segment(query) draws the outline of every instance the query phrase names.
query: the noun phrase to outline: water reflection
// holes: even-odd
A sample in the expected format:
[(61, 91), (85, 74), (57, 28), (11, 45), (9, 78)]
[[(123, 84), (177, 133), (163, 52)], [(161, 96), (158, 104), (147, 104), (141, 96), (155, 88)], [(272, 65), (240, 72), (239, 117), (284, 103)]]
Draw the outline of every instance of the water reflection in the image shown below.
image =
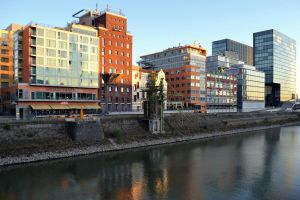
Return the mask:
[(299, 136), (300, 130), (298, 126), (278, 129), (271, 129), (247, 135), (223, 138), (217, 140), (182, 144), (157, 148), (121, 153), (93, 156), (77, 159), (37, 164), (8, 170), (1, 170), (0, 175), (0, 199), (11, 200), (52, 200), (56, 199), (71, 200), (89, 199), (94, 200), (117, 200), (168, 199), (177, 200), (195, 199), (199, 200), (203, 199), (297, 199), (300, 195), (300, 176), (299, 172), (300, 162), (299, 158), (300, 148)]

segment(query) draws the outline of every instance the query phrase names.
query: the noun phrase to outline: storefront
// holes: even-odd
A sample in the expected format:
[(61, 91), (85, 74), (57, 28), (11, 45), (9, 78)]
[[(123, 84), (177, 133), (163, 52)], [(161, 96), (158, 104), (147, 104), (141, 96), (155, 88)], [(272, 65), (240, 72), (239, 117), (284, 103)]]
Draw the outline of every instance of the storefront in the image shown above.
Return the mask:
[(17, 105), (16, 110), (19, 112), (16, 112), (16, 117), (19, 118), (27, 118), (49, 117), (75, 117), (80, 115), (80, 110), (82, 109), (84, 114), (87, 115), (96, 115), (100, 113), (100, 109), (101, 109), (98, 103), (62, 103), (48, 103), (45, 102), (41, 103), (32, 103), (28, 105)]

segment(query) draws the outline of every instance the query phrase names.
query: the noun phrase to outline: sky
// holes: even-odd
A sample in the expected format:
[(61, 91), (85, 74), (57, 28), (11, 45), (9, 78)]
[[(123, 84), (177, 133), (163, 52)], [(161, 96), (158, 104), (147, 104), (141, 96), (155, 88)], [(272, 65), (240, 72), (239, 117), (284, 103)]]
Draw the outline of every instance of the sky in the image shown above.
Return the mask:
[[(117, 11), (121, 9), (128, 19), (128, 29), (133, 35), (133, 63), (139, 60), (139, 56), (160, 51), (175, 46), (188, 44), (199, 43), (207, 49), (208, 55), (211, 55), (211, 45), (212, 41), (228, 38), (252, 46), (253, 36), (254, 32), (270, 29), (275, 29), (293, 38), (297, 41), (297, 49), (300, 49), (300, 28), (299, 24), (300, 16), (300, 0), (184, 0), (107, 0), (10, 0), (0, 0), (0, 28), (4, 29), (11, 23), (27, 24), (31, 21), (49, 25), (64, 26), (69, 22), (74, 21), (73, 14), (82, 9), (95, 9), (97, 3), (99, 10), (103, 10), (108, 6), (113, 10)], [(300, 54), (297, 54), (297, 90), (300, 95)]]

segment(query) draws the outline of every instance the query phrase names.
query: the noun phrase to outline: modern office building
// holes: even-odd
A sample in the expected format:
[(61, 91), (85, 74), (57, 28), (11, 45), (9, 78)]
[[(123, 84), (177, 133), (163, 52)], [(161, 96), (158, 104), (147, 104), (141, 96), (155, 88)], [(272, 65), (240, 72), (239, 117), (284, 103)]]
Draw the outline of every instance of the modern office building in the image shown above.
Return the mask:
[(296, 95), (296, 41), (293, 39), (275, 30), (271, 29), (265, 31), (254, 33), (253, 37), (254, 55), (254, 64), (258, 70), (265, 72), (266, 94), (266, 106), (280, 106), (281, 103), (293, 99), (295, 99)]
[(228, 75), (224, 73), (207, 73), (207, 112), (209, 113), (224, 112), (237, 112), (237, 81), (236, 76), (230, 75)]
[(237, 64), (244, 64), (244, 62), (239, 60), (237, 55), (236, 53), (236, 57), (230, 56), (224, 56), (220, 55), (208, 56), (206, 60), (206, 71), (207, 73), (212, 72), (217, 72), (220, 67), (225, 69), (226, 68), (230, 68), (230, 66)]
[(141, 62), (144, 66), (152, 68), (156, 70), (162, 69), (165, 73), (168, 84), (168, 108), (189, 108), (198, 109), (202, 112), (206, 112), (206, 73), (205, 69), (206, 55), (206, 49), (199, 45), (187, 45), (185, 46), (180, 46), (167, 49), (163, 51), (143, 56), (141, 56)]
[(262, 110), (265, 108), (265, 99), (264, 101), (265, 93), (265, 73), (257, 70), (254, 66), (247, 65), (243, 64), (232, 65), (230, 69), (225, 69), (225, 73), (229, 75), (237, 77), (237, 108), (239, 112), (249, 112), (253, 111)]
[(81, 108), (87, 112), (94, 111), (100, 108), (98, 104), (98, 89), (99, 81), (98, 77), (99, 71), (99, 43), (98, 32), (95, 28), (74, 24), (70, 24), (65, 28), (57, 28), (33, 23), (24, 27), (20, 30), (14, 33), (14, 75), (16, 83), (11, 89), (11, 104), (14, 106), (16, 117), (28, 118), (34, 116), (49, 115), (56, 115), (70, 113), (77, 114)]
[(253, 48), (249, 46), (238, 42), (233, 40), (228, 39), (224, 39), (222, 40), (214, 41), (212, 44), (212, 54), (213, 56), (218, 55), (222, 55), (227, 57), (231, 57), (230, 54), (234, 56), (234, 54), (235, 52), (238, 56), (238, 60), (240, 60), (249, 65), (253, 65)]
[(100, 74), (99, 78), (100, 82), (100, 88), (99, 92), (102, 110), (111, 112), (112, 111), (131, 111), (132, 107), (131, 102), (132, 104), (132, 41), (133, 37), (131, 33), (127, 31), (127, 18), (123, 13), (114, 11), (107, 9), (101, 12), (97, 10), (91, 11), (82, 10), (72, 16), (77, 16), (83, 12), (83, 14), (77, 18), (79, 18), (79, 24), (80, 24), (97, 28), (99, 40), (99, 70)]

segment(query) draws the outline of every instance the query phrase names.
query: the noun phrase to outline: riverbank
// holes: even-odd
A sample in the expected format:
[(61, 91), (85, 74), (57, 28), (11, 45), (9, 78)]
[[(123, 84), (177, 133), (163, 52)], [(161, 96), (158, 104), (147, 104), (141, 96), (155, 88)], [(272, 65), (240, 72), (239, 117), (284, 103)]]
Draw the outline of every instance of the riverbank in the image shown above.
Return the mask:
[(223, 137), (228, 136), (232, 136), (240, 134), (248, 134), (255, 131), (261, 130), (281, 127), (286, 126), (293, 126), (300, 125), (299, 120), (294, 122), (289, 122), (283, 123), (276, 125), (270, 125), (253, 127), (234, 129), (233, 130), (221, 131), (202, 133), (181, 136), (177, 135), (151, 135), (154, 137), (149, 137), (144, 139), (140, 139), (132, 142), (124, 141), (120, 141), (117, 143), (112, 140), (110, 144), (105, 143), (89, 145), (85, 145), (77, 147), (71, 147), (60, 152), (56, 151), (42, 152), (35, 153), (15, 156), (2, 157), (0, 161), (0, 166), (4, 166), (28, 163), (42, 161), (58, 159), (71, 157), (88, 155), (93, 154), (106, 152), (126, 150), (153, 146), (170, 144), (175, 143), (185, 142), (197, 140), (204, 140)]

